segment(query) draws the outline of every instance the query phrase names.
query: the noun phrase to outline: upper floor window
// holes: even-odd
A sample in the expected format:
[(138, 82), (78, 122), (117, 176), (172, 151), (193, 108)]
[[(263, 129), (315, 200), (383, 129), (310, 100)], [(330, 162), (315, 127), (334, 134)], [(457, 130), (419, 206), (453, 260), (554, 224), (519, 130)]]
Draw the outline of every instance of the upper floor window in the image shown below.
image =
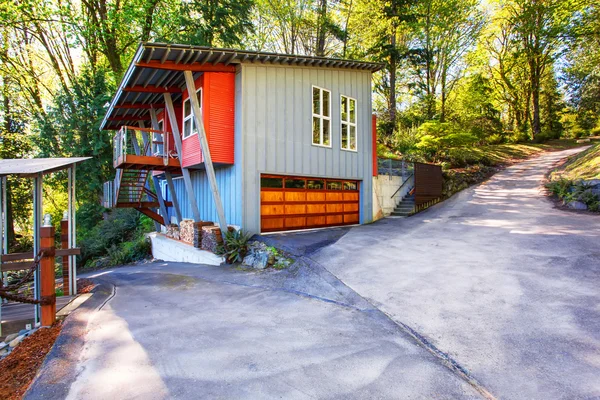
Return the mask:
[(312, 110), (312, 143), (316, 145), (324, 146), (331, 147), (331, 120), (330, 99), (331, 95), (330, 91), (314, 86), (312, 87), (312, 101), (313, 105)]
[[(192, 106), (189, 98), (184, 101), (183, 108), (183, 138), (189, 137), (198, 132), (198, 129), (195, 123), (192, 110)], [(199, 88), (196, 93), (201, 110), (202, 108), (202, 88)]]
[(356, 117), (356, 99), (341, 95), (341, 149), (356, 151), (357, 147), (357, 143), (356, 134), (357, 130)]

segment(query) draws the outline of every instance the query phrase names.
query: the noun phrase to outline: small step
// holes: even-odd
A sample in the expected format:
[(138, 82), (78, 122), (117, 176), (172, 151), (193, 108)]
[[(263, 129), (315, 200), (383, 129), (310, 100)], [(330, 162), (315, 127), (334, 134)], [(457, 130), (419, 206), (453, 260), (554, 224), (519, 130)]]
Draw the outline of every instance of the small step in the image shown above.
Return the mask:
[(397, 212), (395, 211), (390, 214), (393, 216), (401, 216), (406, 217), (412, 215), (412, 212)]

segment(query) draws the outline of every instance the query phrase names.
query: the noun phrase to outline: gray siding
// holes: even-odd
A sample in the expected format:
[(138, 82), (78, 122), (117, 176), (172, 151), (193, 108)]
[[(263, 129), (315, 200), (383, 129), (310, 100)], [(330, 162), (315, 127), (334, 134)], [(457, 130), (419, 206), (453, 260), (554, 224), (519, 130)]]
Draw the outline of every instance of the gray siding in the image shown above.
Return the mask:
[[(243, 64), (241, 68), (242, 74), (236, 83), (236, 150), (238, 146), (238, 130), (241, 134), (243, 154), (240, 159), (243, 178), (240, 182), (243, 186), (242, 195), (239, 199), (242, 209), (242, 224), (245, 229), (255, 233), (260, 231), (260, 173), (266, 173), (353, 179), (361, 180), (361, 223), (372, 221), (372, 198), (371, 73), (361, 71)], [(331, 91), (332, 112), (331, 135), (332, 147), (326, 148), (312, 145), (312, 85), (321, 87)], [(340, 98), (342, 94), (355, 98), (357, 102), (357, 152), (341, 150), (340, 125)]]

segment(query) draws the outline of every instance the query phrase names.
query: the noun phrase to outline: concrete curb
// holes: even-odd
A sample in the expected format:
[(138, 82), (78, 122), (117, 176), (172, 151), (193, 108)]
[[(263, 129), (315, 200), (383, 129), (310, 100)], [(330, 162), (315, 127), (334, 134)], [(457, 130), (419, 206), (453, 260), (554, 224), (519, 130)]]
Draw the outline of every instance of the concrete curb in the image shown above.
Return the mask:
[(43, 363), (34, 380), (23, 398), (28, 399), (63, 399), (67, 397), (71, 385), (77, 375), (77, 364), (85, 343), (85, 336), (90, 318), (114, 295), (114, 286), (102, 283), (93, 290), (93, 295), (66, 318), (63, 323), (63, 327), (55, 343)]

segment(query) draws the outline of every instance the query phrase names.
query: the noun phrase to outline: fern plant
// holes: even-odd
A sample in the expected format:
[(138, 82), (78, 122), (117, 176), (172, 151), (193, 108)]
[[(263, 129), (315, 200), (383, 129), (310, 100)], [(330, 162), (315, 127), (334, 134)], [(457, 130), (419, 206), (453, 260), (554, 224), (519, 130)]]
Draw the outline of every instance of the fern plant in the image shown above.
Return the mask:
[(227, 263), (241, 262), (247, 253), (248, 249), (248, 243), (252, 235), (244, 232), (240, 229), (226, 232), (223, 238), (223, 243), (217, 249), (217, 254), (224, 256)]

